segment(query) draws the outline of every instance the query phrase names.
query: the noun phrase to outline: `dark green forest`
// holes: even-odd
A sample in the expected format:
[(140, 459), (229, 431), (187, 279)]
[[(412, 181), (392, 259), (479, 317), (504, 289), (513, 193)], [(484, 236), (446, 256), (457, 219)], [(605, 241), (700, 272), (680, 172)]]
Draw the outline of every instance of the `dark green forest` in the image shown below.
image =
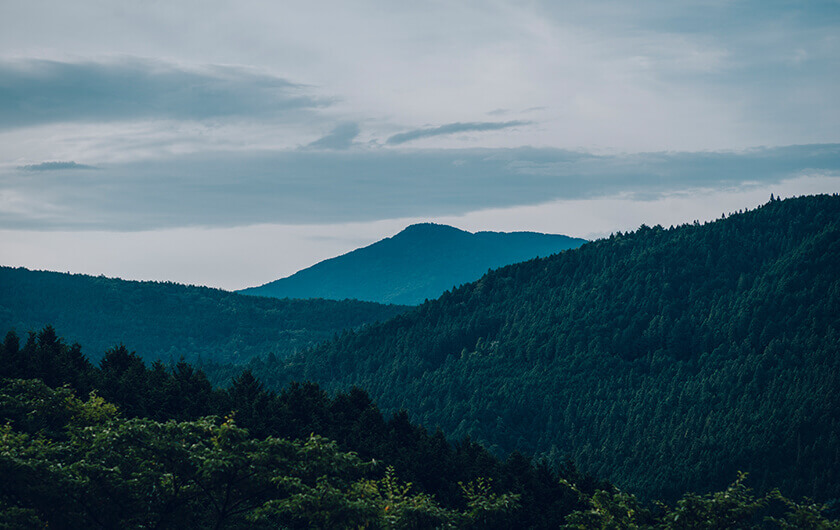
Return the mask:
[(685, 494), (676, 504), (641, 504), (634, 496), (577, 471), (571, 461), (555, 467), (514, 452), (503, 462), (469, 439), (450, 444), (439, 430), (432, 434), (409, 421), (404, 411), (386, 419), (364, 391), (356, 388), (330, 396), (313, 383), (292, 384), (277, 393), (269, 391), (248, 370), (241, 372), (227, 389), (212, 388), (204, 374), (183, 361), (168, 367), (157, 361), (147, 367), (139, 356), (122, 345), (109, 349), (96, 367), (84, 356), (79, 344), (67, 345), (50, 326), (22, 337), (9, 331), (0, 347), (0, 416), (0, 528), (578, 528), (740, 528), (840, 528), (840, 524), (826, 518), (826, 507), (807, 500), (796, 502), (776, 492), (756, 496), (746, 485), (743, 473), (725, 490), (707, 495)]
[[(0, 436), (0, 501), (5, 515), (36, 516), (53, 527), (118, 527), (147, 525), (209, 527), (219, 521), (230, 527), (262, 527), (280, 523), (296, 528), (341, 528), (382, 514), (386, 498), (420, 529), (445, 524), (456, 526), (548, 528), (576, 509), (586, 507), (562, 481), (569, 480), (591, 494), (609, 485), (579, 473), (569, 462), (555, 469), (515, 453), (503, 462), (469, 439), (451, 445), (440, 431), (431, 433), (410, 422), (403, 411), (386, 419), (364, 391), (356, 388), (330, 396), (313, 383), (292, 384), (276, 393), (267, 390), (249, 371), (241, 372), (227, 389), (214, 389), (201, 371), (182, 361), (170, 367), (158, 361), (147, 367), (139, 356), (122, 346), (110, 348), (96, 367), (88, 361), (78, 344), (68, 345), (49, 327), (24, 337), (8, 332), (0, 350), (0, 410), (8, 425)], [(237, 490), (226, 507), (220, 508), (226, 487)], [(250, 466), (264, 466), (263, 475), (246, 479)], [(263, 513), (253, 512), (267, 501), (284, 500)], [(148, 506), (144, 495), (163, 487)], [(226, 437), (223, 445), (212, 445), (218, 437)], [(196, 445), (185, 449), (183, 439)], [(410, 492), (405, 491), (406, 482), (413, 483)], [(62, 490), (78, 492), (66, 497)]]
[(748, 472), (753, 486), (763, 494), (777, 486), (786, 495), (829, 501), (840, 496), (840, 199), (837, 195), (774, 200), (754, 210), (726, 215), (714, 222), (667, 228), (643, 226), (631, 233), (620, 233), (550, 257), (504, 267), (391, 320), (341, 337), (291, 358), (253, 364), (256, 375), (275, 390), (294, 380), (312, 380), (332, 391), (362, 386), (385, 411), (407, 410), (412, 421), (439, 428), (456, 439), (469, 436), (499, 456), (519, 451), (557, 464), (570, 457), (580, 469), (647, 499), (675, 500), (685, 491), (707, 492), (724, 489), (738, 470)]
[(58, 326), (69, 339), (85, 344), (90, 357), (97, 358), (107, 349), (118, 343), (132, 344), (147, 360), (203, 359), (214, 362), (241, 364), (256, 355), (272, 354), (282, 357), (311, 347), (345, 329), (388, 319), (404, 311), (406, 307), (355, 301), (289, 300), (245, 296), (221, 290), (163, 282), (138, 282), (76, 274), (34, 271), (21, 268), (0, 267), (0, 329), (14, 329), (21, 333), (48, 325)]
[(585, 240), (568, 236), (527, 232), (502, 233), (498, 232), (483, 232), (471, 233), (450, 226), (425, 223), (410, 226), (394, 236), (334, 258), (318, 263), (291, 276), (257, 287), (242, 290), (241, 293), (264, 296), (299, 298), (354, 299), (385, 303), (416, 305), (427, 299), (435, 299), (448, 289), (478, 279), (490, 269), (542, 256), (546, 256), (580, 246)]

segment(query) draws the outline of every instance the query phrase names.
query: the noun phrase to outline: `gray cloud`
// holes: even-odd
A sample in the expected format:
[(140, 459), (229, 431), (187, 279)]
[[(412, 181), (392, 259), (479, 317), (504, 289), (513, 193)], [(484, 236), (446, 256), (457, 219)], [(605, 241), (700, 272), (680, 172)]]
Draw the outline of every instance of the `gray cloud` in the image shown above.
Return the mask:
[(20, 166), (19, 169), (26, 171), (45, 171), (64, 170), (97, 169), (93, 166), (79, 164), (74, 161), (49, 161), (36, 164)]
[(350, 148), (360, 131), (357, 123), (349, 122), (341, 124), (334, 128), (332, 132), (306, 146), (307, 148), (318, 149), (331, 149), (340, 150)]
[(164, 62), (131, 58), (107, 62), (64, 62), (41, 60), (0, 61), (0, 128), (6, 129), (47, 123), (80, 121), (91, 122), (152, 118), (197, 120), (243, 116), (259, 119), (272, 118), (282, 114), (325, 106), (330, 101), (313, 96), (311, 88), (293, 83), (281, 78), (238, 67), (214, 66), (190, 69)]
[(768, 185), (809, 172), (840, 177), (840, 143), (756, 149), (743, 152), (657, 153), (607, 156), (553, 149), (376, 150), (317, 151), (313, 150), (226, 152), (173, 156), (152, 161), (105, 165), (98, 169), (80, 169), (69, 172), (44, 171), (36, 182), (18, 172), (0, 173), (0, 228), (55, 230), (85, 229), (138, 230), (187, 226), (236, 226), (264, 223), (322, 223), (364, 221), (391, 218), (455, 215), (486, 208), (536, 204), (557, 199), (585, 199), (629, 193), (641, 198), (696, 188), (722, 189), (747, 185)]
[[(350, 6), (338, 1), (307, 3), (289, 7), (260, 1), (260, 9), (243, 9), (236, 4), (215, 3), (201, 15), (202, 24), (195, 24), (195, 9), (158, 2), (135, 2), (120, 9), (102, 9), (101, 0), (58, 3), (45, 0), (4, 3), (0, 26), (1, 56), (87, 57), (131, 52), (195, 65), (214, 61), (261, 66), (272, 72), (295, 72), (295, 79), (316, 79), (342, 98), (349, 116), (367, 118), (372, 134), (377, 124), (529, 119), (522, 107), (549, 107), (538, 116), (540, 131), (524, 128), (506, 138), (508, 146), (529, 144), (598, 147), (622, 150), (741, 148), (751, 145), (782, 145), (839, 141), (840, 108), (835, 94), (840, 83), (840, 4), (835, 0), (800, 2), (757, 1), (671, 2), (660, 0), (629, 2), (554, 1), (473, 3), (400, 4), (384, 11), (374, 3)], [(38, 70), (60, 70), (29, 62), (28, 70), (10, 62), (0, 68), (0, 109), (23, 103), (29, 108), (0, 111), (0, 128), (52, 119), (94, 119), (101, 114), (113, 120), (109, 99), (100, 114), (83, 95), (92, 87), (53, 74), (41, 76), (62, 93), (43, 98), (48, 104), (57, 97), (79, 97), (83, 104), (60, 112), (38, 111), (38, 99), (21, 96), (20, 86), (38, 82)], [(162, 69), (220, 83), (215, 73), (167, 64)], [(157, 63), (127, 77), (146, 86)], [(167, 111), (176, 115), (216, 116), (215, 104), (201, 111)], [(510, 114), (478, 117), (496, 108), (510, 110)], [(231, 82), (247, 94), (255, 92), (236, 79)], [(305, 128), (296, 137), (314, 139), (311, 128)], [(76, 63), (72, 71), (89, 69), (90, 63)], [(305, 87), (297, 94), (317, 100)], [(104, 87), (120, 77), (105, 75)], [(365, 27), (365, 39), (357, 39), (358, 27)], [(240, 106), (251, 99), (238, 91)], [(106, 66), (94, 62), (94, 74)], [(134, 115), (122, 106), (119, 115)]]
[(402, 133), (396, 134), (388, 138), (386, 143), (390, 145), (396, 145), (423, 138), (445, 135), (464, 132), (477, 132), (497, 130), (518, 126), (527, 125), (532, 122), (516, 120), (518, 121), (496, 122), (484, 122), (452, 123), (433, 128), (417, 129)]

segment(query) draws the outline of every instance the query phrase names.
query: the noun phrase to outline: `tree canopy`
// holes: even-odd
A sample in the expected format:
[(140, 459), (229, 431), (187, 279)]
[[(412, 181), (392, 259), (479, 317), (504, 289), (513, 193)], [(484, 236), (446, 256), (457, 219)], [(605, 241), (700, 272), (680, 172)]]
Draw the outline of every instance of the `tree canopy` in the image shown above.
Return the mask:
[(569, 456), (584, 470), (645, 497), (672, 500), (687, 490), (707, 492), (725, 488), (738, 469), (749, 473), (760, 493), (777, 486), (786, 494), (826, 500), (840, 498), (840, 272), (840, 196), (817, 196), (769, 202), (760, 208), (704, 224), (695, 223), (669, 229), (644, 226), (629, 234), (619, 233), (560, 254), (502, 268), (389, 321), (341, 337), (287, 360), (255, 363), (253, 369), (269, 388), (278, 388), (291, 380), (314, 380), (331, 390), (362, 386), (387, 411), (406, 409), (411, 420), (437, 427), (457, 438), (468, 435), (502, 457), (515, 450), (557, 462)]

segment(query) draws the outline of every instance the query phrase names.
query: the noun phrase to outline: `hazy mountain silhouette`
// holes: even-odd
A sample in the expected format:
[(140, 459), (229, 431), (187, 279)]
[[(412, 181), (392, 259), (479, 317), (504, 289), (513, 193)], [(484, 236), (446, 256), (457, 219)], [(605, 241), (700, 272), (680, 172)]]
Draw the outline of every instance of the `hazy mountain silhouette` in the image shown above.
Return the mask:
[(291, 276), (256, 287), (245, 289), (239, 293), (282, 298), (322, 298), (340, 300), (348, 298), (382, 303), (415, 304), (438, 297), (448, 289), (477, 279), (490, 269), (552, 254), (580, 246), (586, 240), (560, 235), (553, 235), (530, 232), (482, 232), (472, 233), (445, 225), (425, 223), (411, 225), (396, 235), (338, 257), (320, 262)]
[(180, 356), (193, 361), (199, 357), (211, 362), (244, 363), (256, 355), (274, 354), (281, 357), (312, 346), (344, 330), (391, 318), (408, 308), (357, 301), (307, 300), (284, 300), (245, 296), (223, 290), (164, 282), (142, 282), (83, 275), (0, 267), (0, 329), (14, 329), (21, 335), (49, 324), (61, 330), (69, 340), (85, 344), (89, 355), (95, 360), (107, 349), (121, 343), (132, 346), (145, 359), (179, 360)]

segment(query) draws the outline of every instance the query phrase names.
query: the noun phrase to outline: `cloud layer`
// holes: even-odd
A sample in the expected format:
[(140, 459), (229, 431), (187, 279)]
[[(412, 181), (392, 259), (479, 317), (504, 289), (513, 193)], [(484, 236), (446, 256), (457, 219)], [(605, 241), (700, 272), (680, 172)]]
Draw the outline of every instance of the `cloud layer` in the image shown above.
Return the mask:
[[(247, 124), (285, 119), (295, 110), (329, 109), (329, 117), (313, 125), (297, 119), (293, 146), (310, 144), (339, 123), (359, 122), (363, 140), (415, 139), (404, 147), (516, 147), (525, 145), (625, 151), (742, 149), (752, 146), (840, 142), (840, 110), (835, 95), (840, 82), (840, 4), (832, 0), (801, 2), (671, 2), (664, 0), (593, 2), (584, 0), (548, 1), (441, 2), (429, 4), (317, 0), (288, 7), (268, 0), (250, 0), (244, 4), (209, 0), (202, 11), (187, 3), (136, 2), (104, 9), (100, 0), (33, 0), (0, 4), (0, 132), (32, 124), (154, 119), (208, 121), (234, 117)], [(534, 120), (534, 126), (507, 129), (506, 134), (444, 134), (423, 124), (482, 124), (489, 114), (509, 120)], [(59, 156), (46, 151), (19, 163)], [(63, 158), (85, 160), (83, 154), (61, 154)]]
[(17, 168), (26, 171), (54, 171), (61, 170), (84, 169), (96, 169), (95, 167), (87, 165), (79, 164), (74, 161), (49, 161), (37, 164), (33, 164), (21, 166)]
[(360, 129), (357, 123), (350, 122), (337, 125), (329, 134), (307, 145), (308, 148), (315, 149), (348, 149), (353, 145), (355, 138), (359, 135)]
[(309, 110), (328, 105), (329, 100), (315, 96), (311, 88), (299, 85), (278, 77), (239, 67), (215, 66), (188, 68), (165, 62), (132, 58), (123, 58), (104, 62), (65, 62), (32, 59), (0, 62), (0, 130), (59, 122), (106, 122), (124, 120), (166, 119), (171, 120), (201, 120), (236, 117), (257, 120), (272, 119), (301, 110)]
[(486, 122), (456, 123), (446, 124), (438, 127), (418, 129), (396, 134), (391, 136), (387, 139), (386, 143), (390, 145), (398, 145), (417, 139), (468, 132), (478, 132), (499, 130), (519, 126), (528, 125), (532, 122), (515, 120), (506, 122)]
[(840, 179), (840, 144), (755, 149), (743, 152), (659, 153), (608, 156), (553, 149), (497, 149), (400, 151), (387, 149), (220, 152), (172, 156), (160, 160), (108, 165), (94, 169), (67, 168), (36, 172), (14, 169), (0, 174), (0, 228), (49, 230), (78, 229), (140, 230), (192, 226), (239, 226), (263, 223), (335, 223), (406, 217), (431, 217), (462, 214), (482, 209), (537, 204), (552, 200), (593, 198), (625, 194), (644, 200), (664, 194), (697, 188), (717, 189), (770, 184), (805, 174), (829, 175)]

